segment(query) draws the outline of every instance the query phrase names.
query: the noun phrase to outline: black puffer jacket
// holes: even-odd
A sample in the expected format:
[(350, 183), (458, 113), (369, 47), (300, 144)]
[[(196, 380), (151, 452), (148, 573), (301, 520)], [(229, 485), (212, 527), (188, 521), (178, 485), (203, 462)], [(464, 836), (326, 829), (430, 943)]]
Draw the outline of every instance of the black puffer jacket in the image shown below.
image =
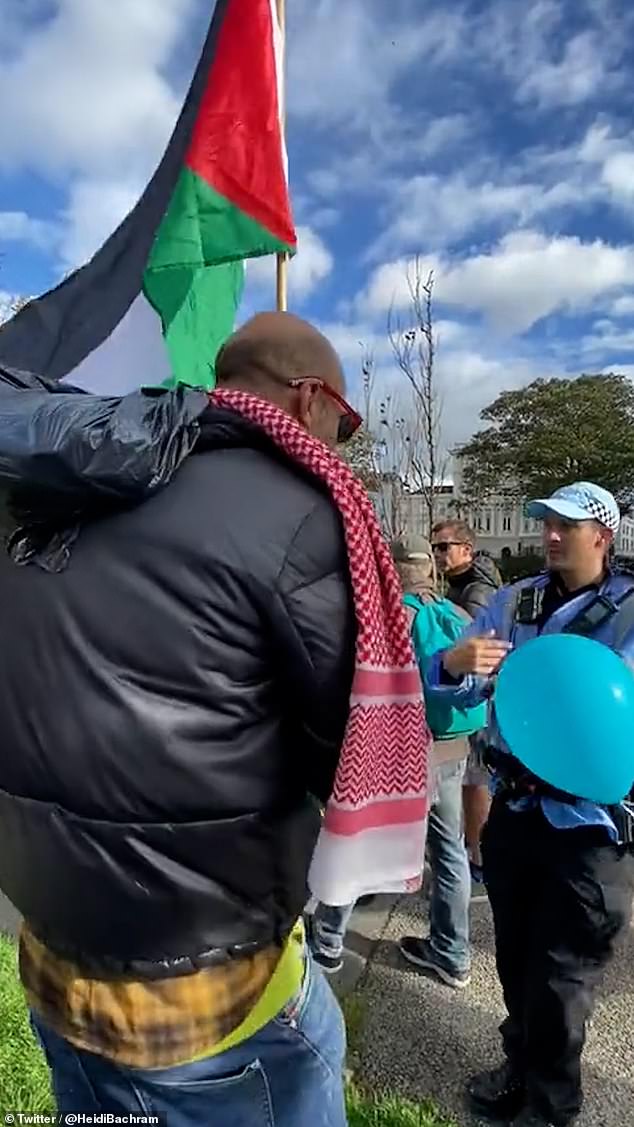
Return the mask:
[(467, 612), (474, 619), (482, 608), (486, 607), (498, 588), (502, 585), (501, 576), (493, 560), (485, 555), (477, 555), (469, 569), (457, 575), (448, 578), (447, 597), (458, 606)]
[(258, 431), (232, 413), (209, 409), (198, 451), (185, 462), (169, 488), (137, 509), (101, 520), (83, 529), (66, 571), (54, 576), (34, 566), (20, 568), (0, 553), (2, 625), (0, 632), (0, 886), (50, 949), (75, 958), (90, 973), (153, 977), (178, 974), (285, 937), (304, 905), (307, 869), (320, 823), (317, 802), (329, 795), (346, 719), (351, 682), (355, 629), (342, 527), (335, 508), (319, 486), (281, 458)]

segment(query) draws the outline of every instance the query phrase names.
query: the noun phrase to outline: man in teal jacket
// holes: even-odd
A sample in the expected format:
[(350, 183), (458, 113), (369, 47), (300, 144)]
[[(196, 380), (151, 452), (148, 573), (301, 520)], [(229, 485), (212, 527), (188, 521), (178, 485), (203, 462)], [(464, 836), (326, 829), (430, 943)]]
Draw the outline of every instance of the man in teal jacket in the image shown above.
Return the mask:
[[(428, 824), (428, 850), (431, 872), (429, 937), (405, 936), (400, 943), (401, 954), (413, 965), (432, 974), (454, 989), (464, 989), (470, 982), (469, 908), (471, 891), (470, 871), (463, 830), (462, 788), (469, 750), (468, 737), (486, 725), (486, 706), (480, 702), (473, 708), (457, 707), (442, 696), (426, 694), (426, 719), (434, 738), (432, 753), (432, 801)], [(405, 594), (404, 600), (411, 618), (412, 640), (423, 679), (435, 654), (459, 638), (471, 618), (466, 612), (436, 593), (436, 575), (431, 544), (422, 537), (411, 537), (395, 546), (394, 554)]]

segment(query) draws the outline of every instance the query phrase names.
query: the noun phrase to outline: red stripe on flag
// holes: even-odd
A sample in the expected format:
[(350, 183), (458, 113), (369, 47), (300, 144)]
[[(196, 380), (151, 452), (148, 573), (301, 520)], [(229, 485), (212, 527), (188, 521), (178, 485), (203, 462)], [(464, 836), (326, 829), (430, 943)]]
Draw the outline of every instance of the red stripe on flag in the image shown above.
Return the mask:
[(271, 7), (270, 0), (229, 0), (186, 160), (186, 165), (233, 204), (261, 224), (283, 243), (295, 247), (296, 239), (283, 160)]

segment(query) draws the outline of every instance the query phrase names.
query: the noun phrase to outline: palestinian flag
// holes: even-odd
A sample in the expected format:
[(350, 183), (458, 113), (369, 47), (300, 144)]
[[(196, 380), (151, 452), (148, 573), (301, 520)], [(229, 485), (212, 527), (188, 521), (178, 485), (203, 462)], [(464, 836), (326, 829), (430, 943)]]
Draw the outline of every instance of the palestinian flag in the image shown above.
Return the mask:
[(211, 387), (216, 353), (232, 329), (244, 282), (245, 259), (282, 252), (295, 253), (296, 239), (289, 199), (281, 113), (282, 41), (274, 0), (217, 0), (202, 55), (179, 119), (162, 162), (137, 205), (90, 261), (52, 290), (28, 304), (0, 329), (0, 363), (57, 380), (65, 380), (99, 394), (122, 394), (140, 386), (180, 382)]

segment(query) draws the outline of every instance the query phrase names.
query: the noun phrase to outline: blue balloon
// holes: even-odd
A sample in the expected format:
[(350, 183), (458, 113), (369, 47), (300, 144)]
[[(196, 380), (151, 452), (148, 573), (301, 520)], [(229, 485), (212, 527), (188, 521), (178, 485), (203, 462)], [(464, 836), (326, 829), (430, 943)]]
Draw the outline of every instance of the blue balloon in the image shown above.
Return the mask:
[(545, 634), (524, 644), (506, 658), (497, 677), (494, 698), (495, 712), (500, 731), (510, 751), (532, 773), (547, 783), (576, 797), (604, 804), (620, 803), (630, 791), (634, 778), (634, 673), (622, 658), (602, 643), (575, 634)]

